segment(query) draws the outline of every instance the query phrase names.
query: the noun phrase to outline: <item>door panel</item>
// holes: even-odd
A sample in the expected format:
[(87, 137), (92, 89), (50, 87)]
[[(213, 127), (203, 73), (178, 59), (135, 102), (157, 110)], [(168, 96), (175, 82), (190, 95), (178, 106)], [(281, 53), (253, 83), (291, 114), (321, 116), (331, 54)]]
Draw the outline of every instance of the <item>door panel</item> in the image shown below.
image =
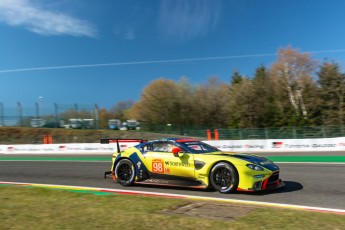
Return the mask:
[(185, 177), (190, 178), (194, 178), (194, 163), (193, 154), (189, 154), (185, 153), (180, 157), (175, 157), (172, 152), (154, 152), (150, 151), (145, 154), (145, 163), (149, 171), (156, 174), (163, 174), (167, 175)]

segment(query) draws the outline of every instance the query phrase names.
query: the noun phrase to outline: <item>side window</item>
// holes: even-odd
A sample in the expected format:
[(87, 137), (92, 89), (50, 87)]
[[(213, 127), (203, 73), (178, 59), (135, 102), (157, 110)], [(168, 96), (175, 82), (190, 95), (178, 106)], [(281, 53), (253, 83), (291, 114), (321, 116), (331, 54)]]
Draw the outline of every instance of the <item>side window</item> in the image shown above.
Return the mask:
[(156, 142), (158, 143), (153, 143), (153, 151), (156, 152), (172, 152), (172, 148), (175, 147), (172, 143), (162, 142)]
[(160, 142), (156, 142), (158, 143), (153, 143), (153, 151), (156, 152), (165, 152), (164, 149), (164, 144), (166, 143)]
[(152, 151), (152, 144), (151, 143), (141, 146), (142, 153), (143, 152)]
[(173, 148), (175, 147), (173, 144), (169, 143), (167, 143), (165, 147), (165, 152), (170, 152), (171, 153)]

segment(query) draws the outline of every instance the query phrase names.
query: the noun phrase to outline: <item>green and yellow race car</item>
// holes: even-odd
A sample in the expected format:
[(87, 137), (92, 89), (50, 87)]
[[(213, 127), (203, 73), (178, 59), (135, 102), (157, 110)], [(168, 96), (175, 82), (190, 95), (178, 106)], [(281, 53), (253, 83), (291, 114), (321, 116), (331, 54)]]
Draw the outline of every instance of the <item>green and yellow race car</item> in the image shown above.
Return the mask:
[[(101, 143), (117, 142), (118, 153), (114, 153), (112, 159), (111, 171), (105, 172), (105, 176), (112, 175), (113, 179), (123, 186), (129, 186), (135, 183), (156, 184), (170, 186), (181, 186), (203, 188), (212, 188), (222, 193), (230, 193), (236, 191), (259, 191), (283, 187), (284, 184), (279, 177), (280, 170), (278, 166), (268, 159), (256, 155), (230, 152), (224, 152), (210, 145), (196, 139), (172, 138), (167, 139), (147, 142), (141, 140), (136, 140), (102, 139)], [(120, 145), (121, 141), (125, 142), (132, 141), (140, 143), (121, 152)]]

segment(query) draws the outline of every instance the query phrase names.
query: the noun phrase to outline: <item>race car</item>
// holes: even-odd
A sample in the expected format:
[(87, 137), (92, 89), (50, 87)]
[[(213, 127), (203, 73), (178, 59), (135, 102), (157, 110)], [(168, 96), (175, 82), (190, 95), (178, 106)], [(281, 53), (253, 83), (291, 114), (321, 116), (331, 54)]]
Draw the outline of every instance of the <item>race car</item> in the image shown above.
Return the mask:
[[(231, 193), (235, 191), (259, 191), (282, 187), (285, 186), (279, 176), (280, 170), (278, 166), (271, 161), (265, 158), (251, 154), (228, 152), (224, 152), (210, 145), (196, 139), (186, 138), (168, 138), (168, 139), (145, 142), (146, 141), (140, 140), (101, 139), (101, 143), (116, 142), (117, 146), (118, 152), (113, 154), (112, 159), (111, 170), (106, 172), (103, 176), (111, 175), (115, 181), (124, 186), (129, 186), (135, 183), (154, 184), (173, 186), (181, 186), (203, 188), (212, 188), (222, 193)], [(140, 143), (121, 152), (119, 143), (128, 141)]]

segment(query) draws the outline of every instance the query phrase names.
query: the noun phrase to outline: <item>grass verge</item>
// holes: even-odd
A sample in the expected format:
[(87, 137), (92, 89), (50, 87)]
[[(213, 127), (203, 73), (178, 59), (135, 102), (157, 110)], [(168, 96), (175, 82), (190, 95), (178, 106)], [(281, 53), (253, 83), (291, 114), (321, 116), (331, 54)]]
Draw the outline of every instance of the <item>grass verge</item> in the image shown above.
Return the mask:
[[(41, 188), (33, 188), (13, 186), (0, 186), (0, 229), (152, 229), (258, 229), (342, 229), (345, 225), (345, 216), (334, 214), (271, 208), (251, 207), (242, 216), (228, 220), (215, 219), (206, 215), (201, 218), (195, 211), (195, 215), (181, 214), (175, 212), (176, 208), (195, 202), (195, 201), (164, 198), (158, 197), (127, 195), (111, 194), (104, 196), (99, 195)], [(247, 207), (222, 203), (222, 212), (217, 214), (221, 216), (226, 212), (236, 212), (237, 208), (243, 210)], [(212, 203), (215, 207), (212, 212), (216, 211), (218, 203)], [(213, 207), (209, 202), (207, 207)]]

